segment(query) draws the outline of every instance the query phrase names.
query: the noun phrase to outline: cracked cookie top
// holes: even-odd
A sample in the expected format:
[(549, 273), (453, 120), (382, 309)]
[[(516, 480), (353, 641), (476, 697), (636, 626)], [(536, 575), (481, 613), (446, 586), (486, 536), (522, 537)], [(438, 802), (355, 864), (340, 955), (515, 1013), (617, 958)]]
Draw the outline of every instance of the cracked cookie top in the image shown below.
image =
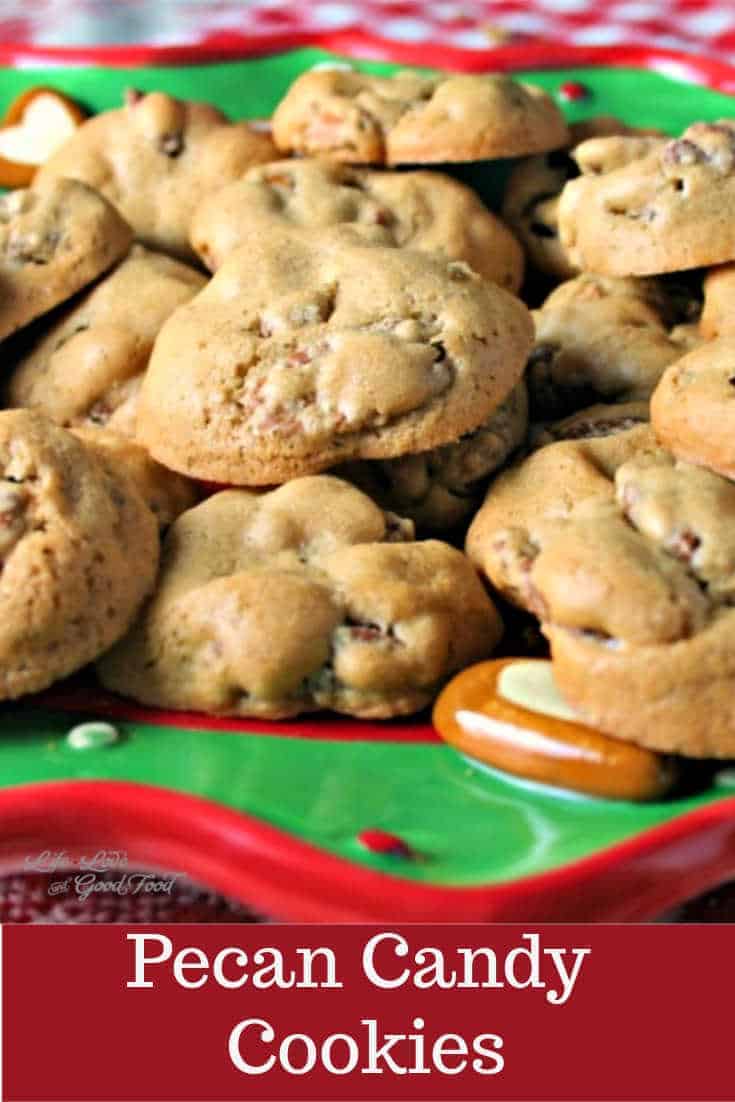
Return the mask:
[(230, 123), (224, 114), (211, 105), (177, 99), (162, 92), (144, 93), (129, 91), (123, 108), (100, 113), (84, 122), (53, 156), (42, 165), (36, 178), (39, 182), (61, 177), (70, 177), (88, 183), (112, 202), (131, 225), (137, 239), (150, 247), (187, 259), (195, 259), (187, 238), (193, 209), (206, 194), (239, 177), (254, 164), (273, 159), (277, 153), (268, 135), (252, 128), (247, 122)]
[(0, 340), (4, 338), (71, 297), (102, 273), (127, 252), (132, 238), (131, 230), (111, 204), (88, 186), (73, 180), (60, 179), (36, 183), (33, 188), (12, 191), (0, 197), (0, 278), (2, 282), (2, 298), (0, 302)]
[(295, 81), (273, 115), (273, 136), (279, 150), (310, 155), (323, 155), (353, 164), (390, 164), (457, 162), (516, 156), (557, 148), (567, 144), (568, 132), (562, 115), (549, 95), (537, 86), (521, 83), (501, 74), (430, 76), (404, 70), (386, 78), (356, 71), (329, 70), (306, 72)]
[(357, 458), (387, 458), (426, 450), (454, 440), (484, 423), (520, 378), (531, 341), (531, 317), (522, 303), (463, 264), (408, 250), (361, 244), (340, 236), (312, 244), (268, 233), (231, 255), (204, 290), (169, 318), (159, 334), (142, 387), (138, 420), (138, 435), (155, 457), (170, 467), (193, 476), (236, 485), (269, 485)]
[(715, 123), (697, 122), (686, 129), (681, 138), (673, 140), (609, 138), (583, 143), (573, 153), (584, 175), (565, 185), (559, 205), (560, 240), (572, 263), (578, 267), (613, 276), (650, 275), (722, 263), (735, 258), (735, 221), (731, 214), (735, 196), (735, 120), (721, 120)]
[(5, 384), (5, 399), (9, 406), (38, 408), (61, 426), (101, 425), (134, 437), (139, 387), (156, 337), (165, 319), (180, 305), (192, 298), (206, 283), (205, 277), (189, 266), (136, 244), (123, 262), (52, 323), (22, 356)]
[(422, 534), (446, 532), (459, 524), (476, 510), (482, 499), (488, 479), (525, 440), (528, 426), (528, 403), (525, 382), (521, 380), (485, 423), (454, 442), (429, 451), (391, 460), (358, 462), (346, 465), (338, 471), (346, 478), (354, 482), (383, 506), (411, 519)]
[(501, 623), (472, 566), (460, 552), (439, 542), (412, 543), (412, 525), (382, 511), (356, 488), (327, 475), (297, 479), (263, 496), (240, 490), (223, 491), (177, 519), (166, 538), (160, 587), (129, 635), (98, 664), (100, 677), (107, 687), (149, 704), (230, 714), (282, 717), (325, 708), (365, 717), (383, 717), (414, 712), (429, 702), (443, 681), (458, 669), (490, 653), (500, 636)]
[(342, 224), (355, 224), (375, 230), (386, 244), (442, 254), (449, 259), (465, 261), (480, 274), (514, 292), (520, 287), (523, 271), (522, 249), (506, 226), (488, 210), (473, 191), (443, 173), (424, 171), (398, 173), (363, 170), (322, 158), (302, 158), (256, 166), (241, 179), (206, 197), (194, 213), (191, 230), (191, 244), (209, 268), (215, 271), (234, 249), (248, 242), (251, 235), (269, 231), (319, 234), (324, 228)]
[(156, 521), (127, 473), (98, 450), (86, 448), (78, 439), (37, 413), (23, 410), (0, 412), (0, 700), (38, 691), (96, 658), (127, 630), (141, 603), (153, 587), (158, 561), (158, 533)]

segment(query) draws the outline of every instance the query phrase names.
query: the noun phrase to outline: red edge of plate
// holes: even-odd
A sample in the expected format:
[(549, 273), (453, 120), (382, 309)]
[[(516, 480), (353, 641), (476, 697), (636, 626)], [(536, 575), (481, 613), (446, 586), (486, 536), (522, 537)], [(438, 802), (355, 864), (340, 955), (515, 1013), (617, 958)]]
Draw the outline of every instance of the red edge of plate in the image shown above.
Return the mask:
[(125, 850), (131, 863), (179, 872), (287, 921), (351, 922), (484, 921), (542, 922), (643, 921), (735, 874), (735, 797), (721, 800), (578, 861), (538, 875), (492, 885), (440, 886), (389, 874), (345, 861), (251, 816), (196, 797), (138, 783), (76, 781), (35, 784), (6, 790), (0, 801), (0, 869), (16, 869), (43, 850), (64, 851), (73, 859), (89, 851), (90, 838), (103, 839), (106, 847)]
[[(0, 792), (0, 867), (15, 871), (38, 850), (63, 848), (72, 857), (82, 856), (92, 838), (104, 837), (108, 846), (127, 850), (130, 861), (183, 873), (280, 918), (297, 921), (643, 921), (735, 874), (735, 798), (723, 799), (549, 872), (490, 885), (446, 888), (372, 870), (323, 851), (252, 816), (197, 797), (143, 784), (103, 781), (70, 781), (18, 786)], [(263, 55), (310, 44), (351, 56), (463, 71), (506, 70), (600, 65), (649, 68), (728, 92), (735, 91), (735, 67), (716, 59), (642, 46), (578, 47), (529, 41), (487, 50), (464, 50), (433, 43), (397, 43), (353, 29), (329, 34), (289, 33), (250, 38), (224, 33), (196, 46), (118, 46), (83, 48), (53, 48), (0, 42), (0, 66), (104, 64), (119, 67), (211, 62)]]

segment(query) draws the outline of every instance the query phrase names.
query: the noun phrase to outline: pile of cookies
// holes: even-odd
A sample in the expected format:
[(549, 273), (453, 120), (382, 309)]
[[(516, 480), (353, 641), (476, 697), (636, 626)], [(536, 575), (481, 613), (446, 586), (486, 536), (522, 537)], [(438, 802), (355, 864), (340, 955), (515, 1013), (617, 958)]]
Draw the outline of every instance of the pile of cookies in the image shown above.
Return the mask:
[[(662, 750), (698, 756), (735, 756), (735, 714), (728, 702), (735, 671), (735, 476), (729, 428), (735, 393), (735, 322), (728, 321), (735, 269), (735, 122), (695, 123), (676, 141), (602, 117), (569, 129), (553, 99), (539, 88), (499, 75), (378, 77), (342, 67), (309, 71), (294, 82), (269, 123), (230, 123), (216, 108), (157, 93), (128, 92), (123, 106), (82, 122), (24, 188), (0, 197), (0, 337), (5, 338), (0, 485), (0, 699), (39, 690), (93, 661), (103, 686), (151, 706), (281, 718), (321, 708), (377, 718), (413, 713), (428, 705), (452, 675), (493, 654), (504, 628), (490, 592), (536, 616), (550, 642), (556, 682), (581, 718), (602, 731)], [(514, 160), (500, 217), (446, 170), (447, 163)]]

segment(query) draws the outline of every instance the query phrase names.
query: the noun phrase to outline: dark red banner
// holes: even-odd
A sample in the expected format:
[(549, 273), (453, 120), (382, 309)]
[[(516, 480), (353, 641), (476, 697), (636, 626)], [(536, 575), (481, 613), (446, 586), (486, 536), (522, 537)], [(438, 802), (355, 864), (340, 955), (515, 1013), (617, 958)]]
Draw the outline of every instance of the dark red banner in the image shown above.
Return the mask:
[(300, 926), (6, 927), (3, 932), (3, 1012), (4, 1098), (7, 1102), (85, 1102), (258, 1100), (265, 1102), (356, 1100), (443, 1102), (733, 1102), (735, 1094), (731, 1015), (727, 1008), (735, 977), (735, 927), (731, 926)]

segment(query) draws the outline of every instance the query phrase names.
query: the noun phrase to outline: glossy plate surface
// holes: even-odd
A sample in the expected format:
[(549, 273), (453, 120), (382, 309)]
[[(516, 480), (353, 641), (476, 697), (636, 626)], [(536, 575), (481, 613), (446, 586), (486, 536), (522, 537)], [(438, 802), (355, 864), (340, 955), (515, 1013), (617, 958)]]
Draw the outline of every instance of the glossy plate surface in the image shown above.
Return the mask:
[[(722, 772), (704, 792), (682, 799), (641, 806), (569, 796), (526, 785), (472, 765), (436, 738), (427, 721), (369, 724), (321, 716), (294, 723), (231, 722), (145, 712), (76, 687), (0, 709), (0, 861), (11, 868), (40, 848), (123, 847), (134, 860), (182, 871), (282, 917), (297, 919), (641, 919), (735, 872), (735, 788), (735, 773)], [(180, 96), (210, 99), (234, 117), (266, 117), (296, 74), (336, 55), (315, 46), (273, 56), (188, 66), (30, 69), (0, 69), (0, 101), (6, 103), (33, 84), (51, 83), (97, 111), (119, 105), (124, 87), (161, 88)], [(690, 85), (644, 69), (584, 65), (523, 73), (556, 95), (565, 82), (581, 83), (590, 93), (583, 100), (561, 103), (570, 119), (611, 112), (632, 123), (677, 132), (693, 119), (735, 115), (734, 100), (709, 87)], [(116, 745), (96, 750), (74, 750), (64, 739), (74, 722), (110, 714), (124, 736)], [(507, 165), (460, 167), (458, 174), (476, 186), (491, 204), (498, 196)], [(374, 852), (359, 841), (362, 831), (376, 828), (402, 838), (412, 856)], [(359, 61), (360, 66), (383, 73), (397, 67), (386, 61)]]

